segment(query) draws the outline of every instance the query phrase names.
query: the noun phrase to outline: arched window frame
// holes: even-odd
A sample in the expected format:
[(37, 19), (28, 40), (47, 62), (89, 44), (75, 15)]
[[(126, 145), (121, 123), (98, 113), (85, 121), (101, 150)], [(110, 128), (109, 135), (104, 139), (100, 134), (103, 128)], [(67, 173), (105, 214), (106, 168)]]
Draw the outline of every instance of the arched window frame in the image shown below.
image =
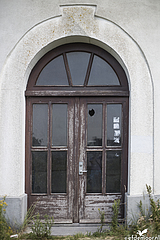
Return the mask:
[[(28, 83), (26, 92), (26, 96), (125, 96), (129, 96), (128, 81), (125, 72), (121, 66), (115, 58), (111, 54), (100, 48), (96, 46), (90, 44), (78, 43), (71, 44), (66, 44), (62, 46), (56, 48), (52, 50), (42, 57), (37, 63), (31, 72)], [(120, 84), (119, 86), (110, 86), (112, 85), (106, 86), (43, 86), (35, 85), (39, 75), (45, 66), (55, 58), (63, 54), (65, 62), (65, 54), (69, 52), (75, 52), (79, 51), (88, 52), (92, 54), (91, 59), (94, 54), (98, 56), (104, 60), (112, 67), (116, 74), (119, 80)], [(86, 78), (89, 78), (91, 67), (91, 63), (89, 60), (89, 66), (87, 70)], [(68, 70), (67, 75), (69, 79)]]

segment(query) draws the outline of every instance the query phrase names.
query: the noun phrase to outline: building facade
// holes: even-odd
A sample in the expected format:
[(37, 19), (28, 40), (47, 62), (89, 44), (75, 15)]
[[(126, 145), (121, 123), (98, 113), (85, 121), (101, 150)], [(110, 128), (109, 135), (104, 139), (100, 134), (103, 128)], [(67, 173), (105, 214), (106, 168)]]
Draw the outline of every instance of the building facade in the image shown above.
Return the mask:
[(147, 206), (146, 184), (151, 186), (153, 195), (156, 199), (160, 197), (159, 171), (160, 167), (159, 158), (159, 113), (159, 102), (160, 50), (159, 46), (160, 32), (160, 2), (148, 0), (138, 1), (127, 0), (113, 1), (87, 0), (80, 1), (52, 0), (40, 1), (0, 1), (0, 35), (1, 39), (0, 78), (0, 197), (6, 196), (8, 204), (7, 213), (12, 222), (22, 223), (28, 207), (36, 201), (36, 212), (52, 215), (56, 222), (68, 222), (91, 223), (98, 222), (98, 207), (106, 212), (105, 220), (110, 222), (112, 202), (120, 197), (122, 205), (121, 216), (130, 219), (133, 213), (137, 214), (137, 203), (142, 199)]

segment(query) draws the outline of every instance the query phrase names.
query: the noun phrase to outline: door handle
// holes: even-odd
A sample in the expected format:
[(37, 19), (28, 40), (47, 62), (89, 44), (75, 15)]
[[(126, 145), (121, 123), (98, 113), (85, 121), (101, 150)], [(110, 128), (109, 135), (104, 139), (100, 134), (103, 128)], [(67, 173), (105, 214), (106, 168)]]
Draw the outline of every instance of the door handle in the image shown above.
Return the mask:
[(82, 174), (87, 172), (87, 170), (83, 170), (83, 162), (79, 162), (79, 175), (84, 175)]

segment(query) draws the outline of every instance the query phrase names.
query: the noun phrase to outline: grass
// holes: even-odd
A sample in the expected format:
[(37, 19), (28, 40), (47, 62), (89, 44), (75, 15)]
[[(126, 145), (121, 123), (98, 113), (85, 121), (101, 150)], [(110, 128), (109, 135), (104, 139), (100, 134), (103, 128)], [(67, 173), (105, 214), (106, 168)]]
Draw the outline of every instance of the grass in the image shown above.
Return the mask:
[[(42, 225), (39, 215), (33, 216), (34, 210), (34, 205), (28, 212), (24, 222), (18, 233), (18, 238), (11, 238), (14, 239), (24, 239), (22, 240), (31, 239), (29, 240), (36, 239), (42, 240), (53, 239), (78, 240), (97, 239), (106, 239), (110, 240), (117, 239), (121, 240), (122, 239), (128, 240), (129, 239), (136, 239), (131, 237), (137, 236), (140, 231), (148, 230), (144, 233), (146, 238), (144, 239), (153, 239), (159, 235), (160, 237), (160, 200), (155, 201), (152, 195), (151, 187), (146, 185), (147, 190), (150, 204), (147, 214), (145, 216), (145, 212), (143, 209), (143, 205), (140, 200), (139, 207), (139, 218), (135, 219), (133, 215), (133, 220), (130, 226), (126, 226), (124, 223), (118, 224), (118, 215), (120, 207), (120, 201), (115, 201), (112, 207), (113, 213), (112, 219), (110, 227), (110, 230), (103, 230), (104, 223), (105, 221), (104, 217), (104, 213), (98, 208), (101, 222), (100, 228), (97, 228), (93, 234), (89, 233), (86, 234), (78, 233), (72, 236), (51, 236), (51, 226), (53, 225), (54, 219), (47, 216), (46, 215), (45, 220)], [(9, 234), (13, 233), (11, 229), (7, 223), (5, 219), (5, 210), (7, 205), (4, 199), (0, 201), (0, 240), (5, 240), (10, 239)], [(27, 225), (32, 223), (31, 228), (33, 232), (24, 235), (24, 230)]]
[[(28, 235), (30, 234), (25, 234), (18, 238), (19, 239), (25, 240), (30, 239), (28, 240), (34, 239), (38, 239), (45, 240), (49, 239), (60, 240), (87, 240), (92, 239), (90, 240), (102, 239), (106, 239), (110, 240), (117, 239), (124, 239), (124, 236), (111, 235), (113, 236), (106, 234), (108, 233), (103, 233), (95, 232), (94, 234), (89, 236), (87, 235), (81, 234), (83, 233), (78, 233), (74, 235), (70, 236), (52, 236), (45, 238), (45, 237), (43, 238), (35, 237)], [(18, 239), (16, 238), (11, 238), (14, 239)]]

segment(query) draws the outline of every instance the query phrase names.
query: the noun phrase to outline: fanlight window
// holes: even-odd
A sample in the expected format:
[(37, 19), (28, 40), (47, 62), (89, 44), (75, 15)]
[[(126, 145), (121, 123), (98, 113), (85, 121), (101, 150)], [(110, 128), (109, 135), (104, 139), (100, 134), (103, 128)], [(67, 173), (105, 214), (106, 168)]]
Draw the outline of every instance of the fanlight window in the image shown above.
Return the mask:
[(68, 85), (68, 81), (67, 77), (64, 63), (62, 54), (56, 58), (54, 59), (45, 66), (41, 72), (36, 83), (36, 85), (42, 86), (45, 85)]
[(52, 50), (42, 57), (33, 69), (30, 75), (28, 83), (26, 92), (26, 96), (58, 96), (62, 95), (69, 96), (82, 96), (83, 94), (91, 96), (92, 95), (100, 96), (104, 95), (113, 96), (128, 96), (128, 87), (126, 75), (123, 69), (119, 63), (111, 54), (100, 48), (96, 46), (89, 44), (77, 43), (72, 44), (66, 44), (62, 46), (56, 48)]
[(35, 85), (40, 86), (88, 86), (86, 85), (93, 86), (99, 86), (120, 85), (119, 80), (115, 72), (111, 66), (107, 62), (97, 55), (86, 52), (69, 52), (59, 56), (50, 61), (43, 69), (40, 74)]
[(95, 55), (94, 57), (90, 75), (88, 85), (92, 86), (93, 85), (120, 85), (118, 78), (115, 72), (109, 64), (101, 58)]

